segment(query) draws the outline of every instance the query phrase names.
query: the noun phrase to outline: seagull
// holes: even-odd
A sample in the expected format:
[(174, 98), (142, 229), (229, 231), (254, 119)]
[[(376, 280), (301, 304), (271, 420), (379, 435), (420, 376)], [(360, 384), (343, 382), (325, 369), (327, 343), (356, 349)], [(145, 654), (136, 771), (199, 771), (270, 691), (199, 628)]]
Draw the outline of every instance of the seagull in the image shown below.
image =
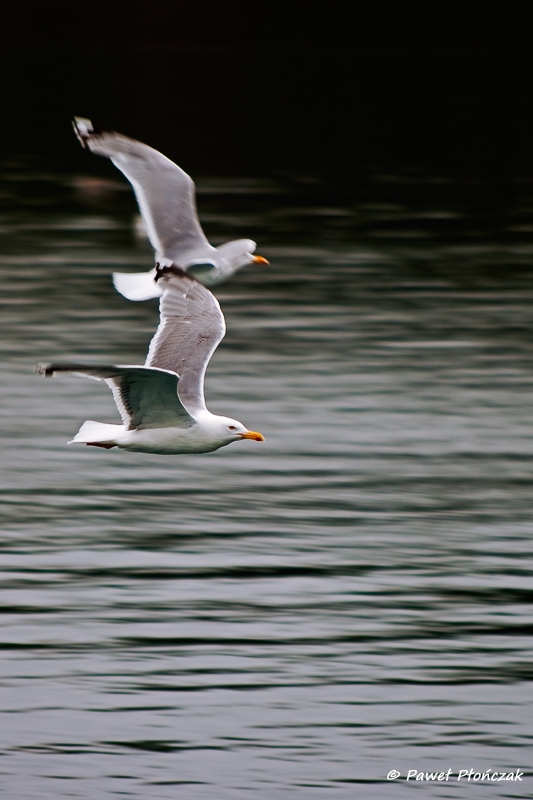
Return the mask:
[[(75, 132), (82, 146), (99, 155), (108, 157), (132, 185), (149, 239), (155, 251), (156, 261), (161, 266), (170, 266), (173, 262), (190, 271), (205, 286), (214, 286), (224, 281), (248, 263), (269, 264), (262, 256), (253, 255), (257, 244), (249, 239), (235, 240), (214, 248), (208, 241), (199, 223), (196, 209), (194, 181), (182, 169), (156, 150), (142, 143), (112, 131), (97, 130), (89, 119), (75, 117), (73, 123)], [(160, 286), (156, 280), (156, 268), (148, 272), (131, 274), (114, 273), (113, 279), (116, 290), (128, 299), (138, 301), (161, 296)]]
[(65, 372), (105, 381), (111, 389), (122, 420), (122, 425), (87, 420), (71, 442), (108, 449), (116, 447), (130, 451), (165, 454), (202, 453), (214, 451), (233, 442), (245, 439), (264, 441), (263, 434), (249, 430), (240, 422), (232, 418), (212, 414), (206, 407), (204, 396), (204, 377), (209, 360), (225, 334), (225, 322), (218, 301), (210, 291), (185, 270), (173, 265), (157, 268), (156, 281), (161, 289), (160, 310), (160, 323), (152, 340), (144, 366), (82, 365), (75, 363), (37, 364), (36, 371), (46, 377)]

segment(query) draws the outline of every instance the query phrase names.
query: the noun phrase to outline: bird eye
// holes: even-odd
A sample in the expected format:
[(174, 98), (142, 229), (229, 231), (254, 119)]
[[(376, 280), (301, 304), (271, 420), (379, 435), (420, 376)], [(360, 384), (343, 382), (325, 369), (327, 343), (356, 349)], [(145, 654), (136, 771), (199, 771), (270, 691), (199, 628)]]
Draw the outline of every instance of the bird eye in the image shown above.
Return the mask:
[(233, 431), (237, 430), (236, 426), (231, 425), (229, 426), (228, 427), (229, 430)]

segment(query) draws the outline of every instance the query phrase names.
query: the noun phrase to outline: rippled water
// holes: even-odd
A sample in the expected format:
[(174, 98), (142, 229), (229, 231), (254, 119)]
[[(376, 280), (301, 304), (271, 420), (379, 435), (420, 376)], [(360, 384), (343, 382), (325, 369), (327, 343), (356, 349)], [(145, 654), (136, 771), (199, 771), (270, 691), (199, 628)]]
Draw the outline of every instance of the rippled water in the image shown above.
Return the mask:
[[(2, 580), (0, 785), (5, 798), (185, 798), (189, 800), (408, 798), (420, 787), (427, 797), (531, 797), (532, 559), (533, 185), (516, 185), (502, 201), (481, 186), (377, 175), (350, 198), (309, 177), (287, 176), (268, 180), (199, 180), (201, 218), (212, 241), (251, 236), (272, 267), (249, 269), (218, 290), (229, 330), (212, 363), (206, 383), (212, 411), (231, 414), (266, 435), (266, 443), (242, 442), (209, 455), (166, 457), (66, 446), (84, 419), (116, 420), (111, 394), (100, 384), (67, 376), (46, 382), (31, 373), (36, 361), (54, 359), (140, 363), (157, 321), (157, 304), (130, 304), (112, 291), (110, 271), (150, 267), (151, 249), (133, 231), (134, 202), (125, 184), (45, 172), (42, 163), (3, 166), (0, 267), (3, 332), (2, 447)], [(524, 781), (484, 785), (456, 781), (459, 769), (525, 770)], [(442, 771), (453, 770), (449, 783), (405, 783), (407, 770)], [(402, 780), (386, 782), (391, 769), (400, 771)]]

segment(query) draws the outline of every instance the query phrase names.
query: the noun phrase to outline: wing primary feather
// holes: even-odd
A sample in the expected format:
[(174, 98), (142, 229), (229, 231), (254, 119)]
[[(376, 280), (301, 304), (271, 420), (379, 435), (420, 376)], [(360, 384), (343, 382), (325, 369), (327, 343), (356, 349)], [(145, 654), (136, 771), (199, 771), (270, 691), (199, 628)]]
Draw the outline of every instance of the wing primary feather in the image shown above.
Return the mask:
[(132, 186), (151, 242), (158, 258), (168, 258), (172, 261), (187, 257), (211, 259), (216, 251), (209, 243), (201, 227), (196, 210), (195, 183), (187, 173), (164, 155), (147, 145), (118, 133), (94, 126), (90, 120), (83, 118), (74, 118), (74, 129), (82, 146), (96, 154), (109, 158), (128, 180)]
[(160, 324), (150, 345), (146, 365), (175, 371), (180, 377), (178, 388), (178, 393), (183, 404), (191, 414), (205, 410), (204, 387), (204, 377), (208, 362), (225, 333), (224, 318), (218, 302), (212, 293), (193, 276), (175, 264), (168, 266), (157, 265), (156, 280), (162, 291), (160, 303)]
[(130, 430), (147, 428), (172, 427), (189, 427), (194, 424), (194, 420), (181, 401), (177, 393), (178, 376), (174, 371), (161, 369), (156, 367), (136, 366), (92, 365), (50, 363), (37, 365), (36, 371), (48, 378), (57, 372), (67, 372), (105, 381), (111, 390), (124, 425)]

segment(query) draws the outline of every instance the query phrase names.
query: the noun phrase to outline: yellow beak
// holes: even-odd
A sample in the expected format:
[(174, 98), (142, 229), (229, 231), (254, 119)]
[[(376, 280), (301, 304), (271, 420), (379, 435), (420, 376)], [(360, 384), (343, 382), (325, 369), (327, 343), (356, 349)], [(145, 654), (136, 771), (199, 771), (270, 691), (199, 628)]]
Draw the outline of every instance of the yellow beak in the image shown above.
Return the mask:
[(239, 434), (241, 439), (250, 439), (256, 441), (265, 441), (264, 437), (261, 433), (252, 431), (247, 431), (247, 432)]
[(258, 264), (269, 265), (270, 263), (268, 260), (261, 256), (252, 256), (252, 263)]

